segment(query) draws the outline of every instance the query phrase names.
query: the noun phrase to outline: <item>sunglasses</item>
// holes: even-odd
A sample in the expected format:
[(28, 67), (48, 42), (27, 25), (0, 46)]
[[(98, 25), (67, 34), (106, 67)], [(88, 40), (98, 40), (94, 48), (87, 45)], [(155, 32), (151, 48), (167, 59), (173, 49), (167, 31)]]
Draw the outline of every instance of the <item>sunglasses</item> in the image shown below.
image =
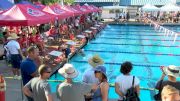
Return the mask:
[(102, 73), (100, 71), (96, 71), (93, 73)]
[(51, 73), (53, 71), (48, 71), (45, 73)]

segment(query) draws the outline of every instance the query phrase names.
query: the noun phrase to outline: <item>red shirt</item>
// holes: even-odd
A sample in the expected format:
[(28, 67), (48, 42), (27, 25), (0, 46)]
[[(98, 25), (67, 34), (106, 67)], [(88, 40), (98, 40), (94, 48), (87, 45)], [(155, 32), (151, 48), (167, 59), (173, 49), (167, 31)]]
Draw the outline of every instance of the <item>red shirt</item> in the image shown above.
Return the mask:
[(42, 41), (42, 39), (38, 33), (36, 36), (36, 41), (39, 41), (37, 42)]
[(29, 40), (30, 44), (33, 43), (37, 42), (36, 41), (36, 37), (37, 36), (33, 35), (29, 37)]
[(56, 32), (55, 28), (51, 28), (49, 31), (49, 35), (57, 34), (56, 33)]

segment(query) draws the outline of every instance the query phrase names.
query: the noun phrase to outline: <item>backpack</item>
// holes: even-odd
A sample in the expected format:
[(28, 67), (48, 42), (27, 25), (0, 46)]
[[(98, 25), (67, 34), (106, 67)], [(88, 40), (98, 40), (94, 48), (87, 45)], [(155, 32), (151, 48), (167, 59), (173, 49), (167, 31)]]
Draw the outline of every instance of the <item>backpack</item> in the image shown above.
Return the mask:
[(161, 101), (161, 97), (162, 85), (163, 80), (161, 80), (159, 85), (160, 89), (159, 87), (159, 92), (156, 94), (154, 96), (155, 101)]
[(135, 76), (133, 76), (132, 87), (128, 89), (126, 95), (125, 93), (126, 98), (122, 100), (125, 101), (140, 101), (140, 100), (134, 86), (134, 80), (135, 82), (134, 78), (135, 80)]

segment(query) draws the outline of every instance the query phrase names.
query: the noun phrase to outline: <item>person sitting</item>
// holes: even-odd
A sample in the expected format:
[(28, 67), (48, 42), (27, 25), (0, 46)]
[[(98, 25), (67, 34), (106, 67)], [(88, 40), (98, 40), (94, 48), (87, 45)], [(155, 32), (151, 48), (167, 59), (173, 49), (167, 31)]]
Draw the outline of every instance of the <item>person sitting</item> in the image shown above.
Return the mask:
[[(161, 67), (162, 73), (162, 75), (160, 79), (157, 83), (155, 87), (155, 88), (159, 90), (159, 92), (161, 92), (164, 86), (169, 85), (173, 86), (174, 87), (179, 90), (180, 90), (180, 82), (175, 79), (178, 77), (180, 77), (180, 68), (176, 66), (172, 65), (167, 66), (169, 67), (165, 67), (163, 66)], [(168, 80), (164, 80), (165, 76), (169, 77), (168, 78)]]
[(45, 54), (44, 49), (44, 42), (41, 36), (39, 30), (36, 34), (35, 38), (36, 40), (36, 44), (38, 47), (40, 51), (43, 55)]
[(29, 36), (29, 45), (34, 45), (36, 42), (36, 35), (35, 35), (32, 33), (30, 33)]
[(55, 39), (59, 38), (58, 37), (58, 36), (55, 26), (51, 26), (51, 29), (49, 31), (49, 36), (47, 37), (53, 37)]
[[(127, 92), (128, 89), (132, 87), (133, 76), (129, 73), (132, 71), (133, 67), (131, 62), (125, 61), (127, 62), (125, 62), (121, 65), (120, 72), (123, 74), (121, 75), (120, 75), (116, 78), (115, 83), (115, 91), (118, 95), (119, 96), (119, 100), (117, 101), (123, 101), (123, 99), (127, 96), (125, 96)], [(135, 77), (134, 82), (134, 86), (137, 93), (139, 96), (140, 89), (139, 85), (140, 81), (137, 77)]]
[(5, 42), (5, 41), (3, 33), (1, 27), (0, 30), (0, 41), (3, 45)]
[(180, 94), (179, 90), (172, 86), (168, 85), (167, 85), (163, 87), (161, 94), (162, 101), (180, 101)]
[(65, 56), (66, 60), (71, 52), (70, 47), (70, 46), (71, 45), (66, 45), (64, 49), (62, 51), (64, 52)]

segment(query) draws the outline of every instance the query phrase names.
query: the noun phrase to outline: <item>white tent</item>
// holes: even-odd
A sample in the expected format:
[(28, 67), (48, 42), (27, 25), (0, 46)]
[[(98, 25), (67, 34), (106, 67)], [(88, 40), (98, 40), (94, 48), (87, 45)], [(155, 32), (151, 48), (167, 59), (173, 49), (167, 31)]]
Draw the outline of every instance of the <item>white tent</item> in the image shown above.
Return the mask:
[(159, 8), (153, 5), (147, 4), (145, 5), (141, 8), (143, 12), (144, 11), (159, 11)]
[(172, 4), (168, 4), (163, 6), (160, 8), (160, 11), (180, 11), (180, 7), (176, 6), (178, 5)]
[(103, 9), (127, 9), (127, 7), (125, 6), (103, 6)]

